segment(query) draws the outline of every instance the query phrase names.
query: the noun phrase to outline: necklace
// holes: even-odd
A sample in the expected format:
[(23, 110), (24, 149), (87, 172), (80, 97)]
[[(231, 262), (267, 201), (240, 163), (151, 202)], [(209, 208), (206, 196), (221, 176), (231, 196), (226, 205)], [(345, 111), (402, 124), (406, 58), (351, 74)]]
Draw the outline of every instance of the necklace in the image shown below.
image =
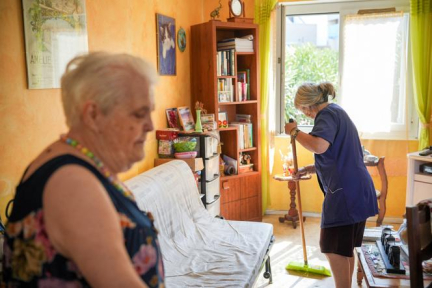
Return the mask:
[(133, 201), (136, 201), (131, 191), (109, 171), (100, 159), (96, 157), (93, 153), (83, 146), (77, 141), (68, 137), (66, 134), (60, 136), (61, 141), (71, 146), (85, 155), (93, 161), (96, 166), (98, 170), (117, 190), (126, 197)]

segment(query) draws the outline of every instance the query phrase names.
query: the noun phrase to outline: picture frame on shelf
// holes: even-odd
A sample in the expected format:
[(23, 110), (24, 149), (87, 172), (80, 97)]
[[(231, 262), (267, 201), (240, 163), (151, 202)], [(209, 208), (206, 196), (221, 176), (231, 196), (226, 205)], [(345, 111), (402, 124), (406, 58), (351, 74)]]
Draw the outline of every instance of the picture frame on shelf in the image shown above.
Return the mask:
[(182, 106), (184, 107), (179, 107), (177, 108), (180, 121), (180, 123), (184, 131), (194, 131), (195, 127), (195, 124), (193, 116), (189, 107), (187, 106)]
[(178, 113), (177, 108), (170, 108), (166, 109), (166, 114), (168, 126), (168, 128), (174, 128), (181, 129), (181, 126)]
[(218, 113), (218, 128), (228, 128), (228, 116), (227, 112), (223, 111)]
[(156, 19), (157, 51), (157, 55), (158, 71), (159, 75), (165, 75), (176, 76), (176, 28), (175, 19), (161, 14), (156, 13)]

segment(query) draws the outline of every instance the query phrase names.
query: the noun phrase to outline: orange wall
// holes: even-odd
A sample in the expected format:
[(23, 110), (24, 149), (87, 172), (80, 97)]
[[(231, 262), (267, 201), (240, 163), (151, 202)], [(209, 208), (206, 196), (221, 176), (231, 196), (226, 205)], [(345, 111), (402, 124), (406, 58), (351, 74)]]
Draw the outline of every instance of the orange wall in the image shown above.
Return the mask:
[[(405, 211), (407, 158), (406, 154), (418, 150), (418, 141), (396, 141), (368, 140), (362, 140), (362, 144), (373, 154), (377, 156), (386, 156), (385, 165), (389, 184), (388, 189), (386, 217), (401, 218)], [(315, 174), (311, 180), (301, 182), (302, 207), (305, 212), (321, 213), (321, 207), (323, 199), (323, 195), (320, 189)], [(286, 182), (280, 182), (272, 179), (270, 182), (270, 195), (269, 210), (288, 210), (290, 202), (290, 197)], [(275, 153), (273, 170), (273, 174), (282, 173), (282, 160), (280, 154), (286, 155), (291, 152), (288, 136), (278, 136), (275, 142)], [(308, 151), (299, 145), (297, 145), (299, 167), (314, 163), (313, 154)], [(379, 176), (375, 168), (368, 168), (373, 178), (376, 188), (379, 189), (381, 184)]]
[[(67, 131), (60, 100), (60, 89), (27, 90), (25, 50), (21, 1), (0, 1), (0, 80), (0, 214), (4, 220), (5, 204), (13, 197), (15, 188), (25, 168), (41, 151), (49, 143), (58, 139), (59, 135)], [(175, 18), (177, 31), (180, 26), (185, 29), (188, 41), (190, 41), (190, 26), (209, 20), (211, 11), (218, 6), (219, 0), (144, 0), (110, 0), (93, 0), (86, 1), (89, 51), (99, 50), (130, 53), (147, 59), (156, 66), (156, 45), (155, 12)], [(177, 51), (177, 76), (162, 76), (156, 89), (156, 110), (153, 114), (153, 119), (156, 129), (166, 127), (165, 108), (190, 105), (190, 42), (184, 53)], [(129, 171), (121, 176), (126, 179), (153, 167), (153, 159), (158, 155), (154, 132), (147, 136), (145, 160), (138, 163)], [(224, 22), (228, 16), (227, 1), (223, 0), (221, 14)], [(254, 1), (247, 0), (247, 17), (252, 17)]]

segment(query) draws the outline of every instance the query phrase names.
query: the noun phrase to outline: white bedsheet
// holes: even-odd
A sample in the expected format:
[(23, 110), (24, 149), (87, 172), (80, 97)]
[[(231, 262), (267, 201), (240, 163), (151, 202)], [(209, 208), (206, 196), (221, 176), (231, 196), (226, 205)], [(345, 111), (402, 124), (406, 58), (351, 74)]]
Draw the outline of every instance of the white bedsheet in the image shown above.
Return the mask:
[(139, 175), (127, 181), (126, 184), (134, 194), (140, 209), (152, 212), (155, 219), (155, 225), (159, 232), (159, 239), (163, 257), (167, 287), (251, 287), (259, 272), (261, 261), (267, 249), (273, 233), (272, 225), (264, 223), (236, 221), (229, 221), (213, 218), (205, 209), (201, 201), (193, 175), (188, 165), (181, 161), (171, 161)]

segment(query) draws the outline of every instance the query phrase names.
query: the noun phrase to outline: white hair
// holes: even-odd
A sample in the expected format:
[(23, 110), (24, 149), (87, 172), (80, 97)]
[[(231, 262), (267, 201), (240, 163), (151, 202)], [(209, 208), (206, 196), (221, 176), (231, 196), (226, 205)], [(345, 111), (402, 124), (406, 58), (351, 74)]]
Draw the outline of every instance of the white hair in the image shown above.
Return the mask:
[(323, 82), (318, 84), (310, 83), (305, 83), (300, 86), (297, 91), (295, 96), (294, 103), (295, 107), (298, 109), (301, 107), (312, 107), (324, 103), (328, 102), (330, 95), (333, 100), (336, 96), (334, 86), (329, 82)]
[(93, 52), (86, 55), (78, 56), (71, 60), (67, 65), (66, 70), (61, 79), (61, 91), (63, 106), (66, 118), (67, 125), (71, 127), (80, 121), (80, 110), (84, 102), (88, 100), (92, 100), (96, 102), (103, 113), (107, 114), (119, 98), (128, 94), (132, 83), (136, 81), (145, 81), (150, 90), (157, 80), (157, 75), (153, 66), (142, 59), (128, 54), (112, 54), (104, 52)]

